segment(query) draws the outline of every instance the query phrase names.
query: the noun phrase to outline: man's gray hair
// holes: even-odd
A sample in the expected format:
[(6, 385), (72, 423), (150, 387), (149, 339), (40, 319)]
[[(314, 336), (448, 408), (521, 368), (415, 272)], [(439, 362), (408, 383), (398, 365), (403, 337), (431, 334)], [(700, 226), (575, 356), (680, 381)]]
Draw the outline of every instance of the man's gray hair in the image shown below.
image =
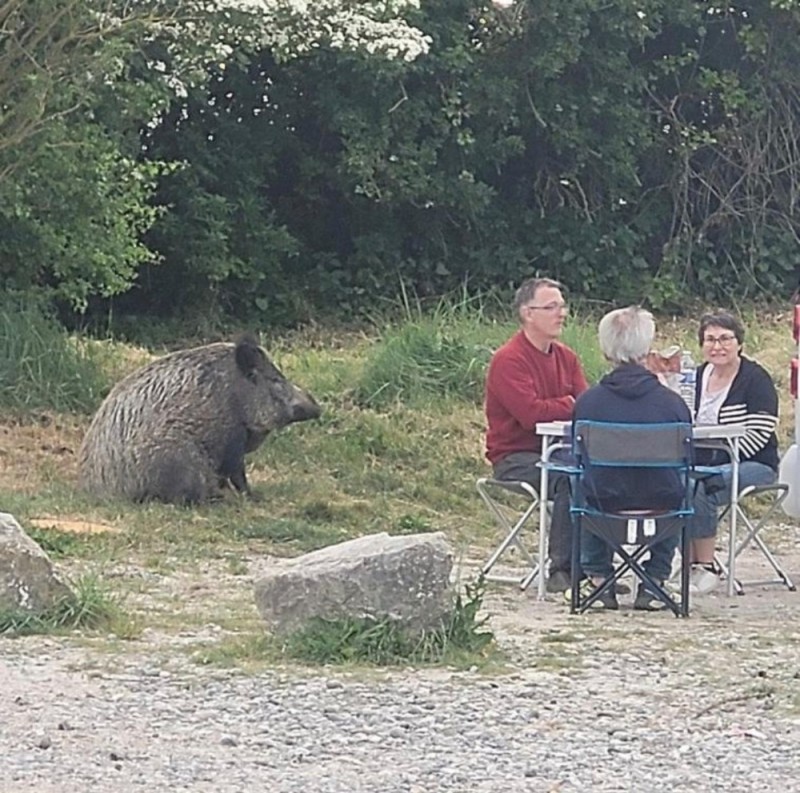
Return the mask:
[(521, 284), (516, 291), (512, 304), (512, 308), (515, 313), (519, 314), (521, 308), (535, 298), (536, 293), (540, 288), (547, 287), (555, 288), (563, 291), (564, 287), (561, 283), (553, 279), (542, 277), (536, 277), (528, 279)]
[(638, 306), (630, 306), (609, 312), (601, 320), (598, 327), (598, 336), (600, 349), (606, 358), (615, 365), (626, 363), (641, 363), (649, 353), (655, 333), (655, 325), (652, 313)]

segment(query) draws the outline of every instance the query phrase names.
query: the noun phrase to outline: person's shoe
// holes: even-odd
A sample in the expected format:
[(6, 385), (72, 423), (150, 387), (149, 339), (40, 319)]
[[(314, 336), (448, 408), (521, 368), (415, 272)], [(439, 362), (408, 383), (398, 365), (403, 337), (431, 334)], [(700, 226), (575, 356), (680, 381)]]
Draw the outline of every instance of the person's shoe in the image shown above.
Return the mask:
[[(600, 597), (595, 600), (590, 608), (606, 610), (619, 610), (619, 604), (614, 591), (611, 587), (604, 591)], [(585, 601), (597, 588), (592, 580), (587, 578), (581, 582), (579, 590), (581, 602)], [(564, 594), (565, 599), (569, 604), (572, 601), (570, 588)]]
[(551, 572), (546, 581), (546, 591), (549, 593), (561, 593), (569, 590), (571, 586), (571, 576), (569, 572), (564, 570), (556, 570)]
[(689, 590), (691, 595), (701, 595), (708, 594), (715, 590), (720, 584), (720, 574), (712, 569), (702, 565), (695, 565), (692, 570), (690, 576)]
[[(633, 606), (633, 610), (654, 611), (660, 611), (669, 608), (661, 599), (651, 592), (641, 583), (638, 588), (636, 597)], [(663, 582), (659, 582), (663, 587)]]

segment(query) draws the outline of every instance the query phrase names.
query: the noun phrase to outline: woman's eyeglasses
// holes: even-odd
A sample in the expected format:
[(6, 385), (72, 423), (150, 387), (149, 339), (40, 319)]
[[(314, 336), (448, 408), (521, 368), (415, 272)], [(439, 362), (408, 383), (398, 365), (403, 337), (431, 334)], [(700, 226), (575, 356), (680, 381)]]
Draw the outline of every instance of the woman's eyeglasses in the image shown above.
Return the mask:
[(733, 334), (723, 334), (717, 337), (713, 336), (706, 336), (702, 339), (705, 346), (712, 347), (718, 344), (721, 346), (726, 347), (736, 341), (736, 336)]

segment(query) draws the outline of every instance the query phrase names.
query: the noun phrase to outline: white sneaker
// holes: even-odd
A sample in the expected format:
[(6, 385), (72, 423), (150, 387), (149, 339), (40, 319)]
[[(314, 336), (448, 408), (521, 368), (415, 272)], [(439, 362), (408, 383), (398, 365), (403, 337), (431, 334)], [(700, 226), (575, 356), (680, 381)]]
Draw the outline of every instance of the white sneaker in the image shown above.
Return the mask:
[(720, 584), (720, 575), (709, 570), (702, 566), (696, 566), (691, 570), (689, 588), (690, 594), (697, 595), (701, 595), (708, 594), (715, 590)]

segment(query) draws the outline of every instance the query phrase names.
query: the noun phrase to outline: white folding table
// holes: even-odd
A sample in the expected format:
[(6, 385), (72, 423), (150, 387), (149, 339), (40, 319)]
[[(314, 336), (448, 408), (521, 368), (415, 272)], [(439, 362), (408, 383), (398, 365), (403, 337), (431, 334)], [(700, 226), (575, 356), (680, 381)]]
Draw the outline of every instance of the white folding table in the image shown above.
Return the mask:
[[(732, 467), (731, 504), (729, 511), (729, 550), (728, 559), (727, 594), (732, 597), (735, 593), (735, 580), (736, 547), (739, 486), (739, 440), (747, 432), (744, 424), (732, 424), (730, 425), (694, 425), (693, 434), (695, 446), (703, 448), (721, 448), (729, 455)], [(540, 476), (540, 493), (546, 496), (540, 499), (539, 532), (539, 558), (538, 599), (545, 599), (546, 588), (544, 565), (548, 551), (548, 515), (546, 507), (549, 478), (548, 463), (553, 452), (565, 446), (564, 440), (570, 436), (572, 421), (559, 421), (536, 424), (536, 434), (542, 437), (542, 460)]]

